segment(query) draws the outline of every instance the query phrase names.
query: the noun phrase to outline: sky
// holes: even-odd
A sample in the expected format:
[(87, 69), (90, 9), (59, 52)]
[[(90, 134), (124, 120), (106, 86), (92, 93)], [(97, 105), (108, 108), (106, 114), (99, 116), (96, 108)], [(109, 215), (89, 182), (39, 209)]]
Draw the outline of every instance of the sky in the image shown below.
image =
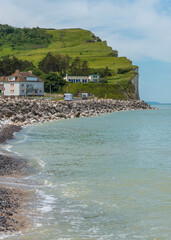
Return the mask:
[(17, 27), (35, 27), (54, 28), (58, 29), (65, 28), (83, 28), (91, 31), (103, 40), (107, 40), (108, 45), (114, 49), (119, 51), (119, 56), (125, 56), (131, 60), (133, 64), (139, 66), (140, 80), (140, 98), (146, 101), (166, 102), (167, 103), (171, 102), (171, 0), (28, 0), (0, 0), (0, 24), (8, 24)]

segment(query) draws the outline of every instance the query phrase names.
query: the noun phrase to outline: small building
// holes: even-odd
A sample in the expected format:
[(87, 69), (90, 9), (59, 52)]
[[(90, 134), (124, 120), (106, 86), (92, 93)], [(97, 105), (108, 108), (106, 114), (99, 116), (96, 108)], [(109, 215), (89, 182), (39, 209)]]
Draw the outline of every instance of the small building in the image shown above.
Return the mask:
[(32, 71), (26, 72), (21, 72), (18, 70), (16, 70), (15, 73), (9, 76), (4, 76), (0, 78), (0, 89), (4, 97), (9, 97), (13, 98), (17, 97), (36, 96), (44, 96), (44, 81), (32, 73)]
[(83, 100), (88, 99), (88, 95), (89, 97), (88, 93), (82, 93), (81, 95)]
[(65, 81), (73, 83), (86, 83), (93, 82), (97, 83), (99, 81), (100, 75), (98, 74), (94, 74), (87, 76), (68, 76), (68, 73), (64, 79)]
[(73, 94), (69, 93), (65, 93), (64, 96), (64, 100), (67, 101), (72, 101), (73, 97)]

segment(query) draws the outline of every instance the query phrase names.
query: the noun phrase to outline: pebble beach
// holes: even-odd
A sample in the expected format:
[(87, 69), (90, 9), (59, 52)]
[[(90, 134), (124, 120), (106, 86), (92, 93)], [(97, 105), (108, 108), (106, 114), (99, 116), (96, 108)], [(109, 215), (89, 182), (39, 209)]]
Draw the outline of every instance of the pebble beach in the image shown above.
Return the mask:
[[(14, 138), (14, 133), (20, 131), (23, 126), (29, 125), (62, 119), (96, 116), (107, 113), (118, 111), (139, 110), (152, 109), (152, 107), (143, 101), (135, 100), (131, 101), (111, 100), (86, 100), (68, 102), (64, 101), (59, 101), (22, 99), (15, 100), (7, 99), (0, 99), (0, 143), (5, 145), (6, 141)], [(21, 213), (23, 204), (26, 200), (29, 193), (26, 191), (16, 188), (11, 188), (0, 183), (0, 232), (14, 231), (18, 231), (26, 226), (27, 224), (23, 218)], [(26, 160), (10, 156), (0, 152), (0, 178), (13, 177), (18, 177), (21, 175), (27, 174), (28, 165)]]

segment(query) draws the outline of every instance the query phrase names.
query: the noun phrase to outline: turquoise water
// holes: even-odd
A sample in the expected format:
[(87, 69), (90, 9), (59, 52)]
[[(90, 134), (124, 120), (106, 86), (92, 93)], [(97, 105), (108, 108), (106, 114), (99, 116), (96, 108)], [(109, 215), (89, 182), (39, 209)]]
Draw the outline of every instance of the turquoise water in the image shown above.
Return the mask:
[(29, 127), (16, 134), (16, 141), (9, 141), (8, 150), (28, 158), (34, 170), (29, 177), (22, 178), (11, 183), (32, 190), (34, 197), (28, 205), (29, 212), (27, 217), (32, 219), (33, 225), (24, 232), (8, 237), (8, 239), (69, 240), (119, 240), (123, 239), (130, 240), (138, 239), (149, 240), (171, 240), (171, 191), (171, 184), (170, 180), (171, 174), (171, 106), (167, 105), (158, 110), (120, 112), (109, 114), (98, 117), (65, 120)]

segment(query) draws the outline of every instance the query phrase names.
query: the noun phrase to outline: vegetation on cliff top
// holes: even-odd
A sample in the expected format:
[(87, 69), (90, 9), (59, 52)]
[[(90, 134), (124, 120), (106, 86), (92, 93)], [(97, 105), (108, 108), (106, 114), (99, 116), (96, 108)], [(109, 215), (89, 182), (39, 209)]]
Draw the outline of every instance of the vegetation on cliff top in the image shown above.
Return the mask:
[(21, 50), (26, 49), (30, 50), (32, 47), (33, 49), (36, 48), (45, 47), (49, 45), (50, 43), (50, 38), (53, 36), (49, 34), (44, 30), (37, 27), (38, 28), (31, 28), (33, 29), (27, 28), (15, 28), (11, 26), (7, 25), (4, 25), (0, 24), (0, 46), (4, 46), (6, 45), (10, 47), (12, 51), (17, 50)]
[[(112, 94), (112, 98), (118, 98), (119, 94), (116, 95), (114, 89), (118, 89), (118, 93), (120, 91), (121, 98), (125, 99), (130, 92), (130, 87), (121, 87), (129, 85), (131, 80), (135, 75), (135, 70), (136, 66), (133, 66), (131, 61), (124, 57), (119, 57), (117, 52), (107, 45), (106, 41), (102, 41), (91, 32), (83, 29), (65, 29), (61, 30), (36, 28), (30, 29), (26, 28), (22, 29), (18, 28), (14, 28), (7, 25), (0, 25), (0, 61), (4, 58), (14, 56), (21, 60), (31, 62), (44, 73), (48, 74), (50, 72), (44, 70), (43, 62), (45, 58), (49, 53), (53, 56), (62, 56), (61, 61), (65, 61), (66, 65), (69, 64), (71, 65), (78, 56), (84, 66), (83, 69), (89, 70), (89, 73), (100, 73), (107, 83), (91, 86), (92, 89), (101, 88), (100, 92), (107, 91), (107, 98)], [(62, 75), (66, 73), (75, 73), (66, 68), (54, 71)], [(74, 85), (68, 88), (74, 92), (76, 88), (81, 91), (82, 87), (79, 83), (76, 87)], [(99, 91), (95, 91), (98, 97), (105, 94), (99, 94)], [(103, 75), (105, 71), (109, 73)], [(124, 91), (128, 91), (125, 95)], [(86, 88), (89, 88), (88, 84)]]

